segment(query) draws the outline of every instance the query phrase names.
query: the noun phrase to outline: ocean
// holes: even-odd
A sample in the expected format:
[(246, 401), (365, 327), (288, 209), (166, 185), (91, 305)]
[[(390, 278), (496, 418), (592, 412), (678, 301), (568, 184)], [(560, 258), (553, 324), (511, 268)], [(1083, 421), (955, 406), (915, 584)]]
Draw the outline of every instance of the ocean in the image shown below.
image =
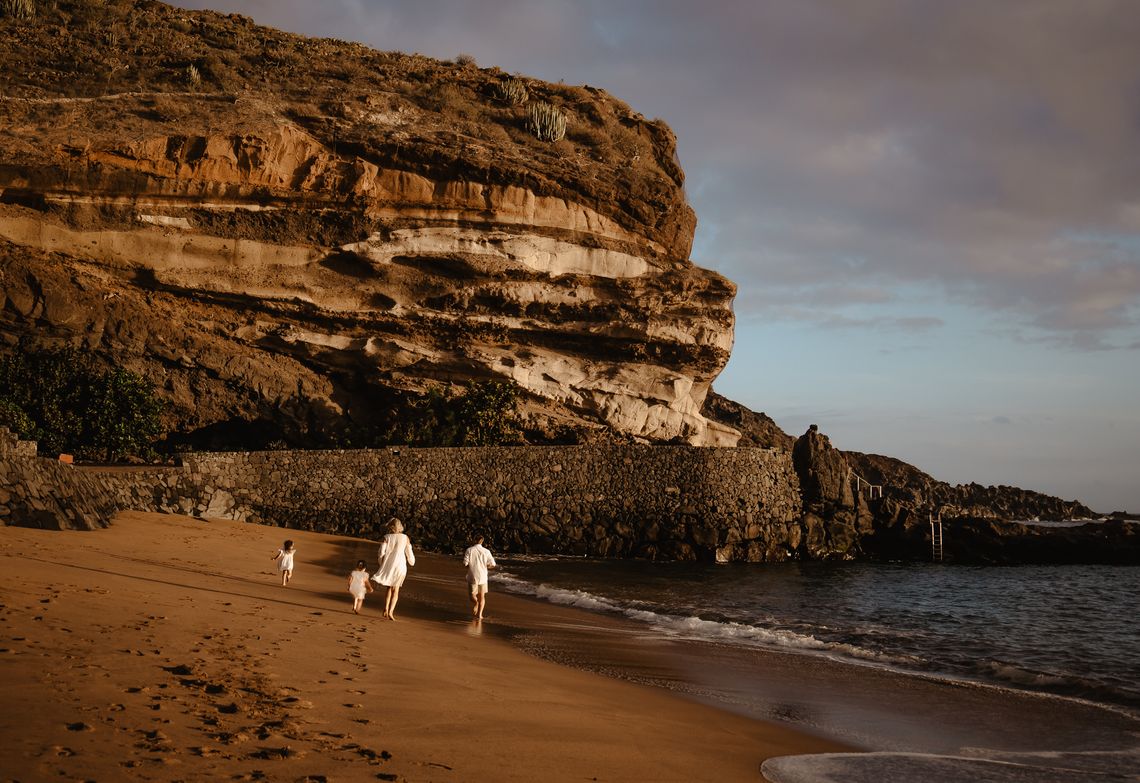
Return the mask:
[(1024, 781), (1077, 779), (1140, 780), (1140, 566), (1039, 566), (973, 567), (933, 564), (816, 563), (748, 564), (659, 563), (571, 558), (503, 558), (494, 587), (633, 621), (629, 647), (648, 650), (668, 661), (654, 670), (591, 659), (577, 644), (560, 645), (550, 634), (530, 641), (531, 651), (563, 662), (678, 690), (756, 717), (787, 722), (878, 753), (782, 761), (764, 772), (782, 783), (903, 779)]

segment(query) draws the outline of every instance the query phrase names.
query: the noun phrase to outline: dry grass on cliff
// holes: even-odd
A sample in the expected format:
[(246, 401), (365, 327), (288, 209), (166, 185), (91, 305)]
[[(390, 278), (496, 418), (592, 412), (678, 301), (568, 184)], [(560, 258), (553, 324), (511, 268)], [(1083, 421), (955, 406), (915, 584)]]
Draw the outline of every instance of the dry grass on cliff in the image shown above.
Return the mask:
[[(226, 117), (240, 126), (249, 105), (259, 100), (271, 114), (295, 121), (327, 145), (389, 166), (446, 168), (490, 181), (517, 183), (545, 193), (576, 192), (615, 207), (652, 226), (662, 213), (683, 206), (683, 174), (675, 162), (675, 139), (661, 121), (649, 121), (600, 89), (549, 83), (523, 77), (531, 101), (545, 101), (557, 106), (568, 117), (568, 136), (555, 143), (540, 142), (525, 127), (526, 107), (496, 99), (496, 86), (508, 76), (500, 70), (394, 52), (383, 52), (345, 41), (307, 38), (260, 26), (244, 16), (182, 10), (149, 0), (61, 0), (38, 3), (34, 19), (0, 18), (0, 95), (53, 101), (118, 96), (129, 105), (75, 122), (60, 122), (59, 114), (73, 107), (39, 107), (31, 121), (41, 126), (28, 145), (65, 143), (58, 137), (64, 127), (102, 144), (151, 136), (174, 124), (184, 133), (216, 132)], [(227, 112), (202, 101), (228, 99)], [(18, 117), (5, 117), (7, 128), (19, 127)]]

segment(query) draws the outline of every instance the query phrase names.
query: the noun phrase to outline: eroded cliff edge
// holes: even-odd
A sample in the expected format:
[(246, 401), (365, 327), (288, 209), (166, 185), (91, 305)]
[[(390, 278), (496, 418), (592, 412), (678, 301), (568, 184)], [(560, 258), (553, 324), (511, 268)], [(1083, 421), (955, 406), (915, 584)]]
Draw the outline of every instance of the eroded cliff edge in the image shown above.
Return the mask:
[(497, 97), (507, 76), (497, 70), (281, 33), (236, 16), (184, 11), (153, 2), (59, 3), (27, 20), (0, 18), (5, 73), (0, 77), (0, 250), (4, 296), (0, 335), (9, 344), (29, 334), (49, 343), (76, 345), (150, 377), (168, 398), (175, 434), (199, 445), (224, 445), (235, 432), (246, 447), (276, 440), (299, 445), (367, 443), (406, 396), (435, 383), (511, 378), (525, 391), (535, 427), (581, 429), (598, 427), (650, 442), (733, 445), (739, 433), (702, 415), (702, 405), (733, 344), (732, 282), (687, 260), (696, 220), (686, 201), (672, 133), (599, 89), (549, 84), (520, 77), (530, 100), (556, 103), (568, 118), (566, 138), (541, 143), (526, 128), (526, 107)]

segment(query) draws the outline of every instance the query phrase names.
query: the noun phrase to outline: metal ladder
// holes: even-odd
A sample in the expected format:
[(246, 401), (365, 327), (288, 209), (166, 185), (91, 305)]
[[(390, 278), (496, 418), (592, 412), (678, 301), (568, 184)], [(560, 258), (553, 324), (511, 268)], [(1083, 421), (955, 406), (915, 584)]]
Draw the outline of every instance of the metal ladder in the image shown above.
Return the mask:
[(943, 528), (940, 513), (936, 517), (933, 513), (929, 515), (931, 534), (932, 556), (932, 562), (943, 562)]

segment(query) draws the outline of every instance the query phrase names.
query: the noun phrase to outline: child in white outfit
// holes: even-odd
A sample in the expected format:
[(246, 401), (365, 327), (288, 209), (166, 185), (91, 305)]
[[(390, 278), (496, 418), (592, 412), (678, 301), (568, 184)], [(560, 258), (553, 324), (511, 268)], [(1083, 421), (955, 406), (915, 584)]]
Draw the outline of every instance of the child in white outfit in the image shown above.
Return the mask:
[(348, 583), (348, 591), (354, 598), (353, 609), (354, 613), (360, 613), (366, 593), (373, 592), (365, 560), (359, 560), (354, 571), (350, 572)]
[(467, 570), (467, 581), (469, 586), (473, 617), (478, 620), (483, 620), (489, 576), (488, 571), (496, 567), (495, 561), (490, 551), (483, 546), (484, 536), (478, 535), (475, 544), (467, 549), (464, 554), (463, 563)]
[(281, 576), (281, 582), (282, 586), (287, 586), (291, 578), (293, 570), (295, 549), (292, 540), (286, 540), (281, 548), (270, 557), (277, 560), (277, 569)]

